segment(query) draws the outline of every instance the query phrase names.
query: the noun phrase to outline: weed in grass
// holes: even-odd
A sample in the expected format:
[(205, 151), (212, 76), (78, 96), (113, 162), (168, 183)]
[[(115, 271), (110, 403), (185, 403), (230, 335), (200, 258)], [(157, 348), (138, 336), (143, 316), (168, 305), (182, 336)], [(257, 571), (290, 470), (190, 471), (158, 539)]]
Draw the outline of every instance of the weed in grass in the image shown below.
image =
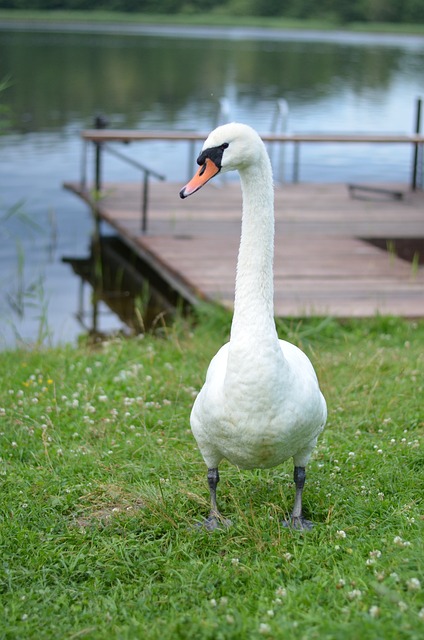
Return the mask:
[(243, 472), (225, 463), (221, 471), (222, 505), (234, 526), (212, 534), (194, 527), (207, 508), (206, 471), (189, 429), (189, 412), (208, 363), (229, 327), (228, 316), (203, 310), (194, 328), (182, 322), (161, 335), (128, 340), (115, 339), (91, 349), (86, 346), (2, 353), (4, 376), (0, 391), (0, 526), (2, 615), (0, 637), (11, 638), (204, 638), (365, 638), (422, 638), (424, 620), (422, 474), (424, 324), (379, 317), (369, 321), (287, 321), (279, 326), (281, 337), (294, 338), (314, 359), (328, 401), (330, 418), (309, 468), (304, 510), (318, 525), (309, 533), (287, 530), (280, 524), (293, 499), (291, 463), (268, 471)]

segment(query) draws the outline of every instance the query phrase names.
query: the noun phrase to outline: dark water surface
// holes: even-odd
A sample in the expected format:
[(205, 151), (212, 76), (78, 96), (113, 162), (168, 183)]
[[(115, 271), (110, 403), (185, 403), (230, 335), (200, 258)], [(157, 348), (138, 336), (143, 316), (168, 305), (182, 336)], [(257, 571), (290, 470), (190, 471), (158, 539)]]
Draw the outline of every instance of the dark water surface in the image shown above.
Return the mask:
[[(6, 107), (10, 125), (8, 132), (0, 137), (0, 346), (13, 345), (17, 338), (32, 342), (42, 335), (53, 343), (75, 340), (81, 329), (73, 316), (77, 305), (78, 281), (68, 266), (61, 263), (62, 255), (86, 255), (92, 226), (87, 208), (60, 187), (65, 180), (76, 180), (80, 174), (82, 150), (79, 131), (92, 125), (95, 114), (106, 114), (111, 127), (208, 131), (215, 126), (220, 98), (225, 98), (230, 106), (229, 118), (247, 122), (262, 132), (271, 131), (277, 100), (284, 98), (290, 107), (286, 130), (293, 132), (406, 133), (412, 132), (416, 97), (424, 95), (424, 38), (305, 32), (282, 32), (234, 29), (185, 29), (99, 26), (89, 27), (60, 26), (58, 31), (0, 27), (0, 79), (9, 77), (9, 87), (1, 93), (2, 118)], [(409, 181), (411, 153), (409, 147), (311, 145), (302, 149), (300, 178), (304, 181)], [(178, 153), (173, 145), (150, 143), (128, 151), (169, 179), (183, 182), (187, 177), (187, 162), (175, 162)], [(110, 161), (107, 168), (111, 178), (134, 180), (139, 178), (118, 161)], [(291, 175), (291, 159), (289, 150), (284, 172), (287, 180)], [(111, 319), (104, 321), (104, 329), (119, 323)], [(19, 203), (18, 211), (12, 216), (9, 210)]]

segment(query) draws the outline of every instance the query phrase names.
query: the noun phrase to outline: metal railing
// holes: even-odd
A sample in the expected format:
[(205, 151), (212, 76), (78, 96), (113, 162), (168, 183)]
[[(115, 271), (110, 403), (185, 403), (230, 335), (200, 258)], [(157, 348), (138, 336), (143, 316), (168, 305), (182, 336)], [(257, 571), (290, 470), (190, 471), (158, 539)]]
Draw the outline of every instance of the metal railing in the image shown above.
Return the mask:
[[(315, 134), (302, 134), (292, 133), (272, 134), (260, 134), (265, 143), (282, 144), (294, 144), (294, 154), (292, 172), (292, 182), (299, 182), (300, 154), (300, 146), (306, 144), (337, 143), (344, 144), (348, 143), (357, 144), (397, 144), (412, 145), (414, 152), (410, 184), (411, 188), (422, 188), (422, 180), (419, 175), (419, 169), (422, 159), (424, 144), (424, 135), (419, 133), (409, 134), (336, 134), (323, 133)], [(184, 142), (190, 145), (188, 177), (191, 177), (195, 163), (194, 159), (196, 146), (207, 138), (209, 132), (158, 131), (120, 130), (84, 130), (81, 135), (84, 141), (96, 143), (113, 142), (120, 142), (127, 143), (131, 142), (152, 141)]]
[[(94, 146), (95, 151), (94, 158), (94, 178), (95, 200), (98, 200), (102, 190), (103, 182), (103, 154), (105, 151), (139, 170), (142, 174), (141, 209), (141, 231), (143, 234), (147, 232), (148, 220), (149, 180), (151, 176), (159, 180), (164, 181), (166, 177), (135, 159), (122, 153), (113, 147), (104, 140), (91, 140)], [(83, 161), (82, 166), (81, 185), (85, 188), (87, 184), (87, 145), (90, 140), (84, 137)], [(105, 121), (96, 117), (96, 131), (100, 130), (104, 131)], [(127, 140), (120, 140), (123, 142), (130, 142)]]

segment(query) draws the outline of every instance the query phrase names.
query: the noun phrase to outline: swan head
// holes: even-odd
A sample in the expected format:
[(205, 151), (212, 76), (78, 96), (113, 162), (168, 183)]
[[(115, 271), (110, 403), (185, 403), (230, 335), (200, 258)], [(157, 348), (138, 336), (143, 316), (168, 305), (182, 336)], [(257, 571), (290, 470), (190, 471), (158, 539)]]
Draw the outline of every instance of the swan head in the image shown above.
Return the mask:
[(218, 127), (210, 133), (203, 146), (202, 152), (197, 159), (197, 163), (200, 167), (197, 173), (180, 191), (180, 197), (185, 198), (197, 191), (219, 172), (226, 172), (234, 170), (240, 170), (258, 161), (258, 155), (262, 153), (265, 148), (259, 135), (254, 129), (247, 125), (239, 123), (229, 123)]

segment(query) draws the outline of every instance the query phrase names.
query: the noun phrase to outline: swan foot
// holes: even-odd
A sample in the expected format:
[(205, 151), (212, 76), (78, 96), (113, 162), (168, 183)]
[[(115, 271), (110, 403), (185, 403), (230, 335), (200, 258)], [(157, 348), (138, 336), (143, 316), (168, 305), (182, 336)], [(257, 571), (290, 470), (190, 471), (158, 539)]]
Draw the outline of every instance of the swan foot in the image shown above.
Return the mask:
[(282, 523), (285, 528), (289, 528), (297, 530), (310, 530), (314, 527), (314, 523), (313, 523), (302, 516), (293, 516), (288, 520), (284, 520)]
[(228, 529), (233, 523), (228, 519), (224, 518), (220, 515), (210, 514), (204, 521), (203, 523), (199, 523), (198, 526), (200, 528), (204, 528), (208, 531), (212, 532), (216, 530)]
[(311, 530), (315, 524), (308, 520), (302, 515), (302, 498), (303, 490), (306, 478), (305, 468), (303, 467), (295, 466), (294, 471), (294, 480), (296, 489), (295, 502), (292, 514), (290, 519), (282, 522), (284, 527), (299, 530)]
[(231, 526), (231, 521), (223, 517), (220, 513), (217, 506), (216, 495), (217, 485), (220, 479), (218, 469), (216, 467), (208, 469), (208, 475), (207, 475), (211, 501), (211, 509), (208, 518), (197, 526), (204, 528), (209, 531), (214, 531), (218, 529), (225, 529)]

